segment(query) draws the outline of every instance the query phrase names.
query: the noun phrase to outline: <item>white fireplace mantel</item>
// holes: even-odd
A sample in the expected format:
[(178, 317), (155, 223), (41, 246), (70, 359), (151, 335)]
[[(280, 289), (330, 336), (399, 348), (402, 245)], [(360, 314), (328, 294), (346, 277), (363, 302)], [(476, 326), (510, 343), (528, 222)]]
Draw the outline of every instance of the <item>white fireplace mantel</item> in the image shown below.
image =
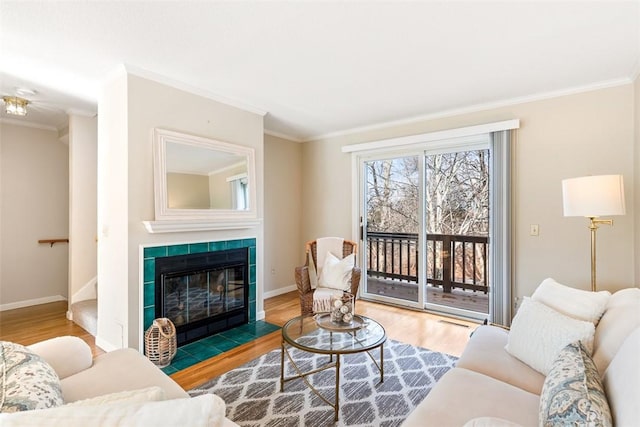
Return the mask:
[(176, 220), (167, 220), (145, 221), (142, 222), (146, 229), (150, 233), (162, 233), (179, 232), (202, 231), (232, 230), (237, 229), (249, 229), (260, 225), (261, 219), (251, 220), (242, 219), (233, 221), (190, 220), (184, 219), (178, 219)]

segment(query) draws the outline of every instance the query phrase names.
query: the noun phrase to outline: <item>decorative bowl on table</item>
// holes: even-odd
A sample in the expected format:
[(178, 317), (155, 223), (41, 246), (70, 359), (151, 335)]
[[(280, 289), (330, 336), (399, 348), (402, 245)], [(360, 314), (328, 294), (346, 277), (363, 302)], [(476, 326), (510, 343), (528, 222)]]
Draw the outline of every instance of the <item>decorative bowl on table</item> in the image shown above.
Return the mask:
[(354, 296), (349, 293), (345, 292), (341, 294), (335, 294), (331, 296), (331, 309), (330, 314), (332, 323), (346, 326), (351, 324), (354, 318)]

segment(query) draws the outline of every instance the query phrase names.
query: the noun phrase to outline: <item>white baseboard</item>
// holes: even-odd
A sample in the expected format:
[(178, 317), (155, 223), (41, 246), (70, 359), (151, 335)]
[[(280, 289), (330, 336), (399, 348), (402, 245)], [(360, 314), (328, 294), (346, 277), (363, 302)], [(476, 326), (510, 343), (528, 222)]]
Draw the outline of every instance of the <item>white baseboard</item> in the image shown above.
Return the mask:
[(66, 313), (66, 318), (71, 321), (73, 321), (73, 312), (70, 310), (69, 309)]
[(0, 304), (0, 311), (4, 311), (37, 305), (43, 304), (60, 301), (67, 301), (67, 298), (60, 295), (54, 295), (56, 296), (51, 296), (33, 299), (20, 301), (11, 303)]
[(110, 343), (103, 339), (97, 336), (96, 335), (95, 340), (96, 346), (100, 348), (104, 351), (107, 352), (113, 351), (119, 349), (119, 347), (114, 346)]
[(269, 298), (277, 296), (297, 290), (297, 286), (295, 284), (288, 286), (269, 291), (264, 292), (263, 294), (263, 298)]
[[(277, 296), (297, 290), (297, 286), (295, 284), (269, 291), (263, 292), (263, 299), (265, 299)], [(265, 310), (256, 313), (256, 320), (264, 320), (266, 316)]]

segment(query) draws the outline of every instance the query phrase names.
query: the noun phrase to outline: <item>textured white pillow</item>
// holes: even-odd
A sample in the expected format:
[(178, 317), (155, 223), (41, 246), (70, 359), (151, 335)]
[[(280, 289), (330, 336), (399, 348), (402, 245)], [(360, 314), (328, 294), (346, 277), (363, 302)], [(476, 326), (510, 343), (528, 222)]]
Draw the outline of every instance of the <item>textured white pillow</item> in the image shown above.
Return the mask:
[(541, 303), (535, 301), (530, 298), (525, 297), (512, 323), (507, 344), (505, 348), (511, 355), (519, 359), (540, 373), (547, 375), (554, 361), (562, 349), (572, 342), (581, 341), (586, 350), (591, 354), (593, 349), (593, 339), (595, 331), (594, 323), (578, 320), (564, 315)]
[(608, 301), (611, 295), (609, 291), (592, 292), (573, 288), (559, 283), (551, 278), (546, 278), (538, 287), (533, 294), (531, 298), (536, 301), (542, 303), (567, 316), (577, 319), (591, 322), (596, 325), (604, 312)]
[(327, 252), (322, 270), (320, 274), (318, 286), (340, 290), (349, 291), (352, 270), (355, 264), (355, 254), (351, 254), (341, 260), (335, 256), (331, 252)]
[(152, 401), (160, 401), (165, 399), (165, 391), (160, 387), (156, 386), (153, 386), (141, 389), (121, 391), (76, 401), (66, 404), (66, 406), (90, 406), (114, 403), (138, 403)]
[(151, 426), (160, 427), (178, 426), (201, 427), (220, 427), (224, 424), (225, 416), (225, 404), (221, 398), (212, 394), (205, 394), (192, 398), (188, 398), (139, 403), (115, 403), (93, 406), (75, 406), (65, 405), (49, 409), (27, 411), (7, 414), (0, 414), (0, 426), (5, 427), (147, 427)]

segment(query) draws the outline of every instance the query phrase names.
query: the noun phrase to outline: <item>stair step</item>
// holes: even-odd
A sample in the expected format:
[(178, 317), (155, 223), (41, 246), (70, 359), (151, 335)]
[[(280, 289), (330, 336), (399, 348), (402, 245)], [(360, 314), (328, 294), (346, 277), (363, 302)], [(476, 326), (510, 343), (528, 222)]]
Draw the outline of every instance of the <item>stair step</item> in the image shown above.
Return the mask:
[(92, 335), (96, 337), (97, 331), (97, 299), (91, 299), (89, 300), (80, 301), (71, 305), (71, 309), (73, 321)]

